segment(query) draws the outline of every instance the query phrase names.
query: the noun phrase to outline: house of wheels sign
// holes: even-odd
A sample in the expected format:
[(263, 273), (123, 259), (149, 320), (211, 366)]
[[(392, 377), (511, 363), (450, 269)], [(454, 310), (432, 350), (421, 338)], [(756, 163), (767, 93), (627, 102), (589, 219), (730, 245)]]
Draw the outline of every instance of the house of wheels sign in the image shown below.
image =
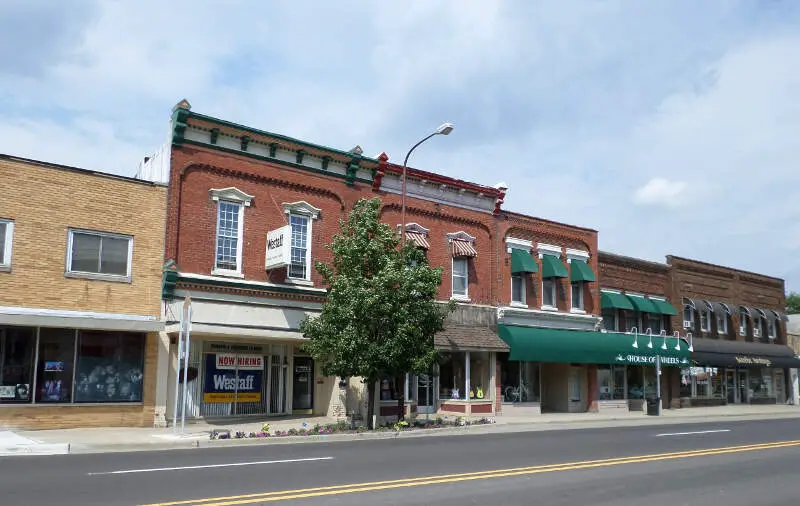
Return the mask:
[[(618, 354), (615, 358), (616, 362), (632, 365), (651, 365), (655, 366), (656, 362), (656, 355), (644, 355), (622, 354)], [(662, 366), (685, 366), (689, 364), (689, 360), (685, 358), (664, 356), (660, 356), (660, 361)]]

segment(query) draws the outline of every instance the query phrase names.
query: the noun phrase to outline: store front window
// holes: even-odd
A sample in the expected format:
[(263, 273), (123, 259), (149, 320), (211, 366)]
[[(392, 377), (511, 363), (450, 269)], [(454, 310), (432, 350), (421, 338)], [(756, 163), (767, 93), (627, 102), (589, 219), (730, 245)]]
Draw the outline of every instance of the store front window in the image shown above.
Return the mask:
[(396, 401), (405, 396), (406, 381), (407, 381), (406, 377), (394, 377), (384, 376), (380, 382), (380, 401)]
[(642, 399), (644, 392), (644, 371), (642, 367), (632, 366), (627, 368), (627, 383), (628, 399)]
[(142, 402), (145, 334), (133, 333), (98, 331), (79, 331), (67, 328), (40, 328), (37, 335), (37, 329), (24, 327), (0, 327), (0, 404), (11, 403), (39, 403), (44, 404), (65, 403)]
[(756, 399), (775, 398), (773, 371), (769, 369), (754, 369), (750, 371), (749, 380), (750, 397)]
[(535, 362), (529, 362), (511, 361), (507, 360), (508, 355), (506, 353), (501, 359), (501, 389), (503, 402), (515, 403), (536, 402), (540, 402), (540, 364)]
[(31, 391), (34, 367), (33, 365), (36, 341), (34, 328), (16, 327), (0, 327), (0, 404), (15, 403), (30, 403), (32, 398)]
[[(440, 373), (439, 380), (439, 396), (441, 400), (478, 400), (491, 399), (491, 378), (493, 365), (490, 360), (492, 355), (488, 352), (453, 352), (443, 354), (439, 369)], [(469, 377), (469, 387), (467, 383), (467, 377)]]
[(690, 367), (681, 369), (681, 380), (680, 393), (681, 397), (704, 399), (719, 399), (723, 397), (725, 391), (723, 369), (708, 367)]
[(622, 365), (598, 365), (598, 399), (602, 401), (605, 400), (626, 400), (626, 391), (625, 387), (626, 379), (626, 366)]

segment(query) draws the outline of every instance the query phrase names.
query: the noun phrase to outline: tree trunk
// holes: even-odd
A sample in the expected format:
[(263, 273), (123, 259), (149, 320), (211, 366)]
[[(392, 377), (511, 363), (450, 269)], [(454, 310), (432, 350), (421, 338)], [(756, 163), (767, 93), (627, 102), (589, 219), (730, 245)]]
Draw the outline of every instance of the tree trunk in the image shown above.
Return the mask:
[(375, 412), (375, 379), (367, 379), (366, 383), (367, 407), (367, 428), (370, 430), (374, 430), (375, 428), (373, 421), (373, 417)]
[(405, 414), (405, 375), (401, 376), (398, 376), (395, 381), (395, 385), (397, 386), (398, 394), (397, 396), (398, 400), (398, 422), (405, 419)]

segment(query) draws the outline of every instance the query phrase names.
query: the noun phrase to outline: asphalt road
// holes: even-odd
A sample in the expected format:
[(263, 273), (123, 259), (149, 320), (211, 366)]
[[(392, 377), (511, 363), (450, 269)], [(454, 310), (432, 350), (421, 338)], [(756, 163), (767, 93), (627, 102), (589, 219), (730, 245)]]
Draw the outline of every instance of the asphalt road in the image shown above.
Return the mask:
[(800, 419), (777, 420), (498, 434), (290, 445), (267, 445), (146, 452), (45, 456), (20, 456), (0, 458), (0, 505), (21, 505), (107, 506), (175, 503), (223, 506), (244, 504), (339, 505), (467, 505), (471, 504), (542, 505), (687, 506), (691, 505), (760, 506), (798, 504), (797, 478), (800, 467)]

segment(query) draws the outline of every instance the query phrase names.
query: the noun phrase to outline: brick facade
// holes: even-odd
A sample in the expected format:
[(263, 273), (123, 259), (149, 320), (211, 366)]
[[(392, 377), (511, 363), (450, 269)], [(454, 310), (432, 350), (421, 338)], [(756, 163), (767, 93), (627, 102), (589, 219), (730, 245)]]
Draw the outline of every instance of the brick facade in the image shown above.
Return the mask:
[[(26, 309), (34, 320), (42, 311), (56, 311), (60, 315), (79, 315), (85, 312), (156, 318), (160, 317), (166, 188), (162, 185), (31, 160), (0, 155), (0, 219), (14, 220), (13, 255), (10, 269), (0, 271), (0, 306)], [(158, 333), (150, 332), (144, 337), (143, 402), (128, 404), (0, 404), (0, 426), (36, 429), (98, 426), (152, 426), (155, 412), (156, 364), (159, 351)], [(130, 281), (113, 281), (66, 275), (69, 228), (128, 235), (133, 237)], [(70, 316), (60, 316), (63, 326), (72, 329)], [(74, 328), (84, 328), (76, 322)]]
[[(698, 299), (725, 303), (731, 308), (732, 314), (727, 336), (719, 336), (716, 327), (716, 321), (712, 321), (711, 332), (703, 332), (699, 326), (699, 318), (695, 318), (694, 335), (700, 337), (733, 339), (738, 340), (753, 340), (752, 325), (748, 325), (747, 336), (739, 335), (739, 306), (777, 311), (782, 314), (785, 310), (785, 287), (782, 279), (772, 277), (674, 256), (667, 256), (667, 262), (671, 267), (670, 298), (679, 311), (683, 310), (685, 299)], [(786, 323), (779, 319), (777, 326), (776, 344), (786, 344)], [(672, 330), (684, 332), (682, 319), (674, 318)], [(763, 341), (767, 340), (764, 332)]]

